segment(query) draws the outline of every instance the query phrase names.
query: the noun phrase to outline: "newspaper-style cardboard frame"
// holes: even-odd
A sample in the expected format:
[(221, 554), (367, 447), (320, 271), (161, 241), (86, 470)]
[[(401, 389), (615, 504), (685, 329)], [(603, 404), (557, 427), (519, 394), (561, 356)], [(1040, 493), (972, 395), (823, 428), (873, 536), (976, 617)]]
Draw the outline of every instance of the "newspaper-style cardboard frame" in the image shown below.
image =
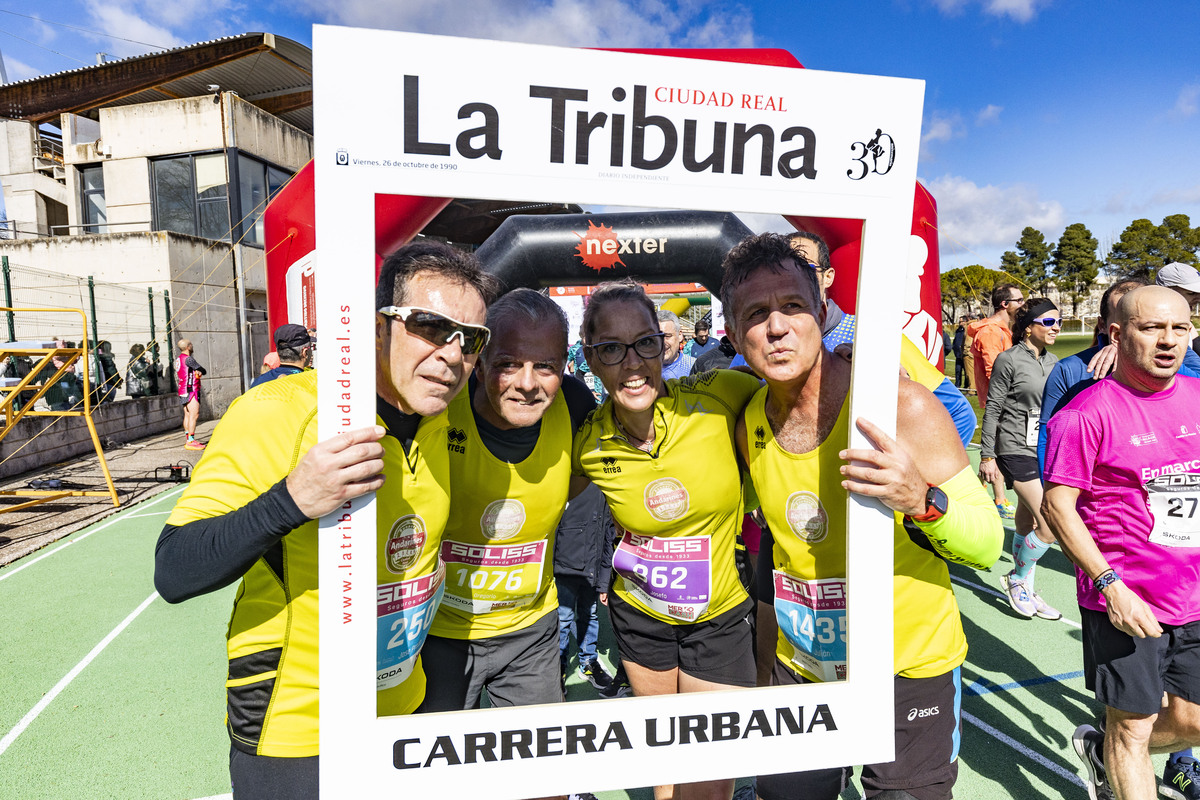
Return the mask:
[[(374, 423), (373, 199), (376, 193), (701, 209), (863, 219), (864, 223), (851, 412), (894, 432), (899, 337), (896, 326), (903, 289), (922, 112), (922, 81), (367, 30), (317, 26), (314, 30), (316, 214), (323, 279), (319, 300), (319, 426), (322, 438)], [(892, 549), (891, 515), (872, 503), (850, 501), (848, 680), (835, 683), (384, 718), (377, 717), (375, 695), (375, 505), (369, 498), (323, 520), (320, 544), (321, 791), (324, 798), (379, 796), (457, 796), (487, 786), (489, 796), (520, 798), (893, 760)], [(699, 163), (719, 149), (724, 163)], [(853, 446), (870, 446), (856, 431)]]

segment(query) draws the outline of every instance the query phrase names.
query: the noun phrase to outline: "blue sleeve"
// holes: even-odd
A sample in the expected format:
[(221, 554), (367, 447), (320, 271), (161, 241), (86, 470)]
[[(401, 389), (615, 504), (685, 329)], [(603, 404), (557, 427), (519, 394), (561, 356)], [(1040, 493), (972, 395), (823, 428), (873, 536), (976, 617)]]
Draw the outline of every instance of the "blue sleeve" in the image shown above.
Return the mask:
[(977, 418), (967, 399), (949, 378), (945, 378), (933, 391), (934, 396), (939, 400), (949, 413), (954, 423), (964, 447), (968, 445), (973, 437), (977, 424)]
[(1051, 371), (1044, 388), (1039, 425), (1037, 453), (1039, 472), (1044, 474), (1047, 442), (1048, 442), (1048, 422), (1056, 411), (1064, 395), (1070, 387), (1064, 365), (1064, 361), (1060, 360)]
[(1185, 349), (1184, 360), (1178, 374), (1190, 377), (1195, 377), (1200, 378), (1200, 356), (1190, 346)]

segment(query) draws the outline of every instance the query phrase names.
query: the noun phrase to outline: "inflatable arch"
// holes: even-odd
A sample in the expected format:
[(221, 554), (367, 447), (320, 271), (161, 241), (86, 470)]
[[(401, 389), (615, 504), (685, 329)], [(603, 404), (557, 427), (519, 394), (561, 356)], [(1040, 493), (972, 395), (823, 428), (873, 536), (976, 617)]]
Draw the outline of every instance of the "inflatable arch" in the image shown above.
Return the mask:
[[(594, 283), (627, 275), (657, 281), (695, 281), (717, 295), (720, 289), (719, 265), (725, 251), (750, 231), (731, 213), (682, 211), (633, 214), (517, 216), (509, 218), (478, 251), (486, 266), (511, 288)], [(314, 167), (310, 161), (269, 204), (264, 215), (267, 268), (268, 310), (271, 328), (290, 321), (315, 327)], [(907, 270), (909, 281), (899, 326), (934, 365), (943, 365), (940, 278), (936, 202), (920, 182), (916, 183), (912, 227), (908, 251), (896, 254), (896, 267)], [(861, 220), (804, 217), (785, 217), (795, 228), (816, 233), (826, 240), (837, 276), (830, 295), (848, 313), (854, 313), (862, 231)], [(413, 238), (451, 202), (450, 198), (380, 195), (375, 199), (376, 268), (388, 254)], [(783, 50), (665, 50), (620, 50), (626, 52), (803, 68), (799, 61)], [(606, 239), (615, 239), (613, 254), (605, 250)], [(586, 249), (589, 237), (599, 242), (589, 254)], [(581, 258), (575, 258), (580, 244), (585, 247)]]

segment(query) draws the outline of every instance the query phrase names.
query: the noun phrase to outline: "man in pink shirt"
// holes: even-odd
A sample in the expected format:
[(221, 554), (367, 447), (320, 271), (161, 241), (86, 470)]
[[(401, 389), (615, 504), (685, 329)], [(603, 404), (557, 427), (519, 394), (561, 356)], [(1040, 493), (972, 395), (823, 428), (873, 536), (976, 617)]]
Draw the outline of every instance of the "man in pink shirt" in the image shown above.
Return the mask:
[[(1157, 794), (1150, 754), (1175, 752), (1200, 742), (1200, 380), (1176, 375), (1192, 333), (1189, 309), (1177, 292), (1149, 285), (1129, 292), (1121, 300), (1108, 332), (1119, 353), (1114, 374), (1079, 394), (1050, 421), (1045, 474), (1044, 515), (1077, 569), (1077, 593), (1082, 617), (1085, 681), (1106, 708), (1103, 732), (1084, 724), (1075, 731), (1074, 747), (1088, 768), (1091, 800), (1149, 798)], [(1173, 795), (1185, 797), (1195, 779), (1194, 762), (1181, 766)]]

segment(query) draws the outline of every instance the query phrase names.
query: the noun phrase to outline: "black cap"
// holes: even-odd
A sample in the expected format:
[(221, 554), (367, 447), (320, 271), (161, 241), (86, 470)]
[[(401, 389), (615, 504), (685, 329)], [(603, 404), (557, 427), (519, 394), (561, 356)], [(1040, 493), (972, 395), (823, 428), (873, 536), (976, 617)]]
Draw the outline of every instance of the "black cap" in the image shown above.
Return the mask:
[(307, 330), (300, 324), (285, 324), (276, 329), (274, 335), (274, 342), (277, 347), (287, 347), (297, 351), (311, 344), (311, 340)]

